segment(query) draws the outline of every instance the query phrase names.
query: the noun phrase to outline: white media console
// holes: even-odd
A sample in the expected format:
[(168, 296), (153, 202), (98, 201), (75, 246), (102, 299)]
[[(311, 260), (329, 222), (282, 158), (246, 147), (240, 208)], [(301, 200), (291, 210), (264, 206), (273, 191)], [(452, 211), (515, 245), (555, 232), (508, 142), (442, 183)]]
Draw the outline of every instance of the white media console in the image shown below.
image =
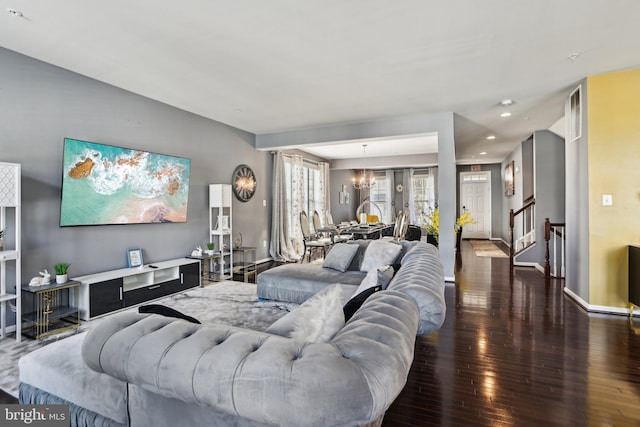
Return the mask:
[(141, 267), (119, 269), (72, 278), (80, 283), (77, 295), (71, 296), (71, 304), (78, 307), (81, 319), (86, 320), (172, 294), (201, 285), (200, 262), (194, 259), (183, 258), (150, 264), (157, 268), (154, 268), (148, 264)]

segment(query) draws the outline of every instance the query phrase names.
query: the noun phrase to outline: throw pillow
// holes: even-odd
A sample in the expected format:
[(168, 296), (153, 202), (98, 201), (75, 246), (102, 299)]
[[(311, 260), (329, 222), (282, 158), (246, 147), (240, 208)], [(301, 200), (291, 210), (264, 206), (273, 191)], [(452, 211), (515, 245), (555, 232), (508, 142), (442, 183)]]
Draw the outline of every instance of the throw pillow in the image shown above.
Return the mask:
[(194, 318), (190, 316), (184, 314), (172, 308), (157, 304), (150, 304), (148, 305), (143, 305), (138, 308), (139, 313), (148, 313), (161, 315), (167, 317), (172, 317), (188, 321), (192, 323), (201, 324), (201, 322)]
[(345, 323), (350, 319), (366, 300), (370, 296), (376, 292), (381, 290), (381, 286), (375, 286), (366, 289), (363, 291), (358, 293), (352, 298), (347, 302), (343, 308)]
[(365, 253), (360, 270), (366, 272), (386, 265), (390, 265), (394, 263), (399, 254), (402, 249), (402, 246), (381, 240), (374, 240), (368, 246)]
[(344, 243), (339, 243), (334, 245), (325, 258), (323, 265), (324, 268), (330, 268), (342, 272), (346, 272), (358, 250), (358, 246)]
[(356, 295), (362, 292), (367, 289), (378, 286), (382, 289), (386, 289), (388, 285), (393, 278), (394, 274), (394, 269), (388, 265), (374, 270), (370, 270), (362, 281), (355, 293)]
[(343, 309), (341, 299), (341, 286), (335, 286), (330, 290), (323, 294), (313, 296), (297, 309), (302, 311), (291, 334), (291, 338), (300, 341), (314, 343), (328, 342), (343, 327), (345, 322)]

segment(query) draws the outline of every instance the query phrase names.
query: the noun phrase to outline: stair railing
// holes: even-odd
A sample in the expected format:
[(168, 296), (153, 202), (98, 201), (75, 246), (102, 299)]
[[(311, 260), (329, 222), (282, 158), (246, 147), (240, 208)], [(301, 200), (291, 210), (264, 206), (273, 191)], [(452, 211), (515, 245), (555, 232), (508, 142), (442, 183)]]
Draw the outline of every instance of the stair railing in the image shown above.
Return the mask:
[[(545, 223), (544, 235), (545, 243), (545, 262), (544, 269), (546, 277), (565, 278), (565, 266), (566, 258), (565, 247), (566, 235), (565, 231), (566, 225), (565, 223), (551, 223), (547, 217)], [(553, 259), (551, 264), (551, 258)]]
[[(510, 266), (513, 267), (515, 254), (535, 243), (535, 224), (534, 213), (535, 199), (532, 199), (517, 210), (510, 209), (510, 218), (509, 222), (510, 232), (510, 246), (509, 250)], [(514, 231), (517, 216), (521, 216), (517, 221), (521, 221), (522, 228), (517, 231), (519, 235), (516, 239), (515, 235), (516, 231)]]

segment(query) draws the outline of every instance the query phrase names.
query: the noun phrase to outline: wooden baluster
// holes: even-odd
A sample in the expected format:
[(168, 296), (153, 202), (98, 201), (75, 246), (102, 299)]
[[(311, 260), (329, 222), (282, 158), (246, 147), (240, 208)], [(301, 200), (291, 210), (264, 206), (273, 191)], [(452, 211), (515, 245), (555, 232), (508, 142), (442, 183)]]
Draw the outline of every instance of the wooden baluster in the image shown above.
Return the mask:
[[(549, 218), (545, 218), (544, 227), (545, 252), (545, 263), (544, 267), (545, 277), (550, 277), (550, 266), (549, 257), (550, 259), (549, 243), (551, 231), (551, 224)], [(555, 247), (554, 250), (555, 252)]]
[(509, 223), (510, 231), (510, 248), (509, 252), (510, 262), (510, 266), (512, 269), (514, 262), (514, 257), (515, 253), (514, 244), (514, 213), (513, 209), (510, 209), (510, 219)]

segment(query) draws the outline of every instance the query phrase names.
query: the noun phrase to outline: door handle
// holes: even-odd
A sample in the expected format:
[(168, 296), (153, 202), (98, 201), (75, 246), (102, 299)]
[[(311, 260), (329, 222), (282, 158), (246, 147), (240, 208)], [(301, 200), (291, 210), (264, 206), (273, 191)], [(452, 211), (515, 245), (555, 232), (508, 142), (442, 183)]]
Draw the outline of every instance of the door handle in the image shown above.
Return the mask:
[(156, 285), (148, 287), (149, 291), (150, 290), (156, 289), (160, 287), (160, 285)]

